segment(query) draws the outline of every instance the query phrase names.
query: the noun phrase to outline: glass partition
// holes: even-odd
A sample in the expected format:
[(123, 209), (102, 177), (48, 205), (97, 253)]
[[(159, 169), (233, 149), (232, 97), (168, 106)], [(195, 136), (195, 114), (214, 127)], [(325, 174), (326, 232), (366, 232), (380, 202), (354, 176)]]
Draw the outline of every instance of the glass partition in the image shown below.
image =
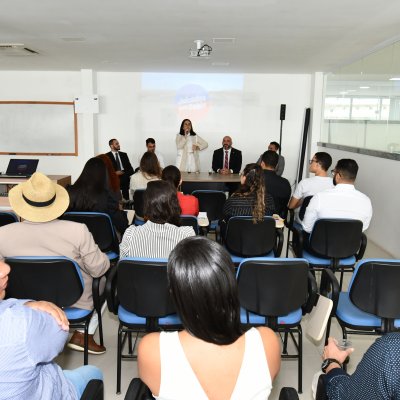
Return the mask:
[(340, 145), (387, 153), (400, 154), (400, 41), (389, 46), (325, 76), (324, 105), (323, 125), (321, 132), (321, 141), (327, 144)]

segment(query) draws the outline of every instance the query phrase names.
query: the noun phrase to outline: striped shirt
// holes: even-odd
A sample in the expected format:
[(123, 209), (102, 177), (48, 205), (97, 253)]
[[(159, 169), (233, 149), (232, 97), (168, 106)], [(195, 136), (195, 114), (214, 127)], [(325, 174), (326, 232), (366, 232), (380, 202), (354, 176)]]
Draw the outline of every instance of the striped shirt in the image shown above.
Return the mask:
[(195, 236), (195, 233), (192, 227), (186, 226), (178, 227), (168, 223), (162, 224), (158, 224), (148, 221), (144, 225), (138, 226), (131, 226), (126, 230), (120, 245), (120, 258), (131, 257), (158, 258), (168, 258), (170, 253), (178, 243), (186, 237)]

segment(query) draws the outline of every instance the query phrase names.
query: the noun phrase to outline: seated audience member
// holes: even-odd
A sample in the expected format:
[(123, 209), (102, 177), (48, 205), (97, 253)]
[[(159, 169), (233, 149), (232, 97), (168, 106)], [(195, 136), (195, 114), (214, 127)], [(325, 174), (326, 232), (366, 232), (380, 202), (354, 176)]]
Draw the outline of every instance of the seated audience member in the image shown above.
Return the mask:
[(119, 203), (109, 189), (107, 181), (107, 170), (104, 161), (97, 157), (93, 157), (87, 161), (81, 174), (74, 184), (74, 185), (67, 187), (70, 199), (68, 211), (102, 212), (109, 215), (117, 231), (122, 235), (128, 226), (128, 221), (126, 213), (120, 209)]
[(334, 170), (333, 181), (335, 187), (315, 194), (311, 200), (306, 210), (302, 225), (304, 231), (310, 233), (317, 219), (326, 218), (343, 218), (359, 220), (363, 223), (363, 232), (368, 228), (372, 215), (372, 207), (370, 199), (364, 194), (354, 188), (354, 184), (357, 176), (358, 166), (355, 160), (349, 159), (342, 159), (338, 161)]
[[(80, 267), (84, 283), (84, 288), (82, 296), (74, 306), (89, 310), (93, 310), (92, 285), (92, 279), (103, 276), (110, 266), (107, 256), (100, 251), (86, 225), (69, 221), (60, 220), (56, 219), (65, 212), (69, 205), (69, 199), (68, 192), (61, 186), (53, 182), (46, 176), (39, 172), (35, 172), (30, 179), (12, 188), (9, 193), (9, 200), (12, 208), (24, 221), (7, 225), (0, 228), (0, 259), (16, 256), (63, 256), (68, 257), (76, 261)], [(89, 324), (89, 353), (94, 354), (101, 354), (106, 351), (105, 347), (97, 344), (94, 340), (93, 336), (98, 325), (97, 313), (94, 313)], [(84, 333), (76, 330), (68, 346), (83, 352)]]
[(274, 151), (268, 149), (262, 156), (261, 166), (264, 171), (264, 175), (265, 185), (268, 189), (268, 193), (271, 195), (274, 200), (276, 213), (284, 218), (286, 217), (287, 205), (290, 198), (291, 192), (291, 188), (288, 180), (282, 177), (277, 175), (276, 168), (279, 158), (278, 154)]
[(324, 372), (326, 372), (325, 381), (326, 392), (330, 400), (350, 400), (357, 399), (380, 400), (389, 400), (400, 399), (400, 332), (386, 334), (378, 338), (366, 352), (352, 375), (348, 375), (342, 368), (344, 362), (354, 349), (341, 350), (338, 348), (333, 338), (329, 338), (328, 344), (325, 348), (323, 356), (324, 360), (322, 367)]
[(288, 209), (295, 209), (301, 206), (305, 197), (313, 196), (317, 193), (334, 187), (332, 177), (328, 176), (328, 171), (332, 163), (332, 158), (327, 152), (317, 152), (310, 161), (309, 171), (315, 174), (315, 176), (301, 180), (297, 185), (296, 189), (289, 202)]
[[(278, 153), (278, 151), (280, 147), (279, 143), (278, 143), (274, 141), (268, 145), (268, 150), (274, 152), (278, 154), (279, 159), (275, 169), (276, 173), (278, 176), (282, 176), (285, 166), (285, 160), (283, 156), (279, 154)], [(261, 165), (263, 155), (261, 155), (258, 160), (257, 164)]]
[(272, 215), (275, 209), (274, 201), (271, 195), (266, 192), (262, 168), (253, 162), (252, 164), (247, 164), (241, 175), (241, 184), (238, 190), (229, 197), (224, 204), (223, 213), (223, 219), (226, 223), (232, 216), (253, 216), (253, 223), (261, 222), (265, 216)]
[(140, 170), (131, 176), (130, 183), (130, 189), (131, 199), (133, 199), (133, 194), (135, 190), (140, 189), (146, 189), (148, 182), (161, 179), (161, 173), (162, 171), (158, 160), (156, 155), (152, 152), (147, 152), (143, 154), (140, 163)]
[(176, 244), (186, 237), (195, 235), (193, 228), (188, 226), (179, 227), (180, 215), (180, 209), (175, 189), (169, 182), (163, 181), (154, 181), (148, 183), (147, 187), (144, 193), (144, 214), (145, 224), (140, 226), (131, 226), (126, 230), (120, 245), (120, 257), (168, 258), (169, 254)]
[(179, 243), (171, 253), (168, 262), (168, 281), (171, 295), (184, 327), (184, 331), (153, 333), (147, 335), (141, 340), (138, 350), (138, 375), (158, 398), (179, 400), (194, 399), (268, 399), (272, 386), (272, 381), (280, 370), (280, 345), (275, 333), (267, 327), (253, 328), (243, 333), (240, 322), (240, 307), (234, 269), (230, 256), (219, 244), (206, 238), (198, 236), (186, 239)]
[(107, 185), (106, 185), (111, 194), (115, 199), (117, 201), (120, 203), (122, 202), (122, 197), (121, 193), (120, 188), (119, 178), (115, 170), (109, 157), (105, 154), (100, 154), (96, 156), (96, 157), (102, 160), (104, 163), (106, 167), (107, 177)]
[(7, 283), (7, 276), (10, 270), (8, 265), (0, 261), (0, 400), (20, 399), (39, 400), (51, 400), (56, 399), (79, 400), (88, 382), (93, 379), (102, 379), (102, 373), (98, 368), (90, 365), (83, 366), (74, 370), (63, 371), (53, 360), (63, 349), (68, 336), (69, 322), (62, 309), (49, 302), (11, 299), (3, 300)]
[(176, 166), (170, 165), (163, 169), (162, 174), (162, 180), (169, 182), (175, 187), (177, 191), (177, 195), (182, 215), (192, 215), (197, 216), (199, 212), (199, 204), (198, 200), (195, 196), (191, 195), (185, 195), (179, 191), (179, 187), (181, 186), (182, 182), (180, 170)]

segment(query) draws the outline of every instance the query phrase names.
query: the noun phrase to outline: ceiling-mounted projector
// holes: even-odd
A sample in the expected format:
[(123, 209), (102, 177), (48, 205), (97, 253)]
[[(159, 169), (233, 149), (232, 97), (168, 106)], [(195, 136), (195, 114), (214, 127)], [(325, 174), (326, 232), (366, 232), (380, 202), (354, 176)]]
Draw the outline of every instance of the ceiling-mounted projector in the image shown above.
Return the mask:
[(212, 50), (211, 46), (207, 45), (203, 40), (193, 40), (196, 45), (196, 49), (190, 49), (189, 57), (191, 58), (202, 59), (209, 59)]

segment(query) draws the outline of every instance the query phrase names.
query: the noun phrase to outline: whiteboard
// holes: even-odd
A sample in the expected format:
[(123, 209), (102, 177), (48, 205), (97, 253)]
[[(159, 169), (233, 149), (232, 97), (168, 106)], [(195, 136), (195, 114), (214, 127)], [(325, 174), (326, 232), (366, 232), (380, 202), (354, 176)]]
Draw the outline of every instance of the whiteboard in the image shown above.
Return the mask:
[(0, 135), (1, 141), (0, 154), (65, 155), (78, 155), (77, 140), (77, 122), (73, 102), (46, 102), (0, 101)]

